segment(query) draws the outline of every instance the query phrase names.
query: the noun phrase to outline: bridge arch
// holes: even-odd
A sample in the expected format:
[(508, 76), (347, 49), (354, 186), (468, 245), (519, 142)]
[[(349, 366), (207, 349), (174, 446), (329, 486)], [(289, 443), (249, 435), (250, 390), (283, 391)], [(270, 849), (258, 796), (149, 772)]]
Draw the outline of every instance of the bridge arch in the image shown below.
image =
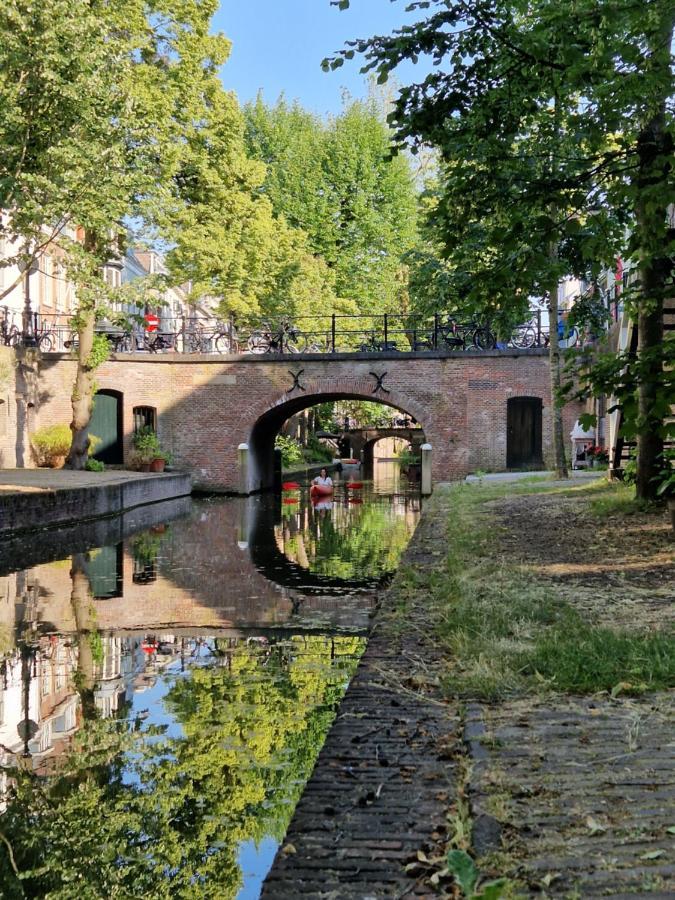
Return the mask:
[(260, 414), (253, 426), (248, 440), (249, 452), (249, 491), (266, 490), (274, 485), (274, 445), (276, 437), (287, 420), (303, 410), (321, 403), (342, 400), (361, 400), (380, 403), (393, 408), (416, 419), (428, 437), (429, 433), (425, 427), (424, 421), (429, 414), (412, 399), (395, 390), (374, 391), (372, 380), (365, 382), (360, 379), (341, 379), (331, 383), (307, 383), (293, 391), (289, 391), (280, 396)]

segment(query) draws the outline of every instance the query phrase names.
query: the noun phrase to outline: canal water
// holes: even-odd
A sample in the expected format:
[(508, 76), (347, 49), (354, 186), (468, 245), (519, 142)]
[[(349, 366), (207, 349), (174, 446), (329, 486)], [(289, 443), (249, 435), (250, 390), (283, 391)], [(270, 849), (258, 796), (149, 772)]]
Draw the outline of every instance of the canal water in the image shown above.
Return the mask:
[(374, 479), (354, 488), (338, 481), (333, 499), (312, 504), (307, 485), (278, 497), (183, 499), (133, 510), (121, 517), (6, 542), (0, 549), (0, 896), (78, 898), (125, 897), (256, 898), (363, 649), (376, 591), (390, 580), (420, 516), (419, 492), (402, 478), (395, 463), (379, 463)]

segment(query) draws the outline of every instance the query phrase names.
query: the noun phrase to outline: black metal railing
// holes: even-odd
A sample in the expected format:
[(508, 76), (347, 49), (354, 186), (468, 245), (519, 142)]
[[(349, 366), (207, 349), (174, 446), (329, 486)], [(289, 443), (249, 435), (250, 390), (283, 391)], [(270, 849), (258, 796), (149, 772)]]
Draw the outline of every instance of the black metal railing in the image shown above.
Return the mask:
[[(176, 318), (161, 316), (136, 317), (114, 323), (104, 320), (97, 322), (96, 331), (108, 339), (113, 353), (252, 354), (285, 354), (388, 353), (473, 352), (484, 350), (544, 348), (548, 346), (548, 328), (542, 324), (542, 313), (537, 309), (528, 321), (516, 327), (506, 340), (496, 335), (488, 322), (462, 321), (443, 314), (419, 316), (397, 314), (308, 316), (291, 319), (281, 317), (250, 323), (192, 315)], [(0, 344), (34, 346), (45, 352), (67, 352), (76, 349), (78, 338), (70, 316), (62, 314), (32, 314), (25, 326), (25, 316), (0, 306)], [(580, 343), (577, 331), (562, 331), (562, 347), (571, 347)]]

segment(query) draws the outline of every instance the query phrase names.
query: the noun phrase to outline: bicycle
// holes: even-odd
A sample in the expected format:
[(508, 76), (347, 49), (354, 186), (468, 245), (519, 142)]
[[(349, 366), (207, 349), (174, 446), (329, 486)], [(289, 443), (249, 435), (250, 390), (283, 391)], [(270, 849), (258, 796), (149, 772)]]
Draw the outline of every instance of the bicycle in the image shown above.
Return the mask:
[(17, 326), (10, 322), (10, 315), (8, 307), (6, 305), (3, 309), (3, 315), (0, 321), (0, 335), (3, 345), (13, 347), (18, 346), (21, 341), (21, 332)]
[(287, 352), (292, 354), (308, 352), (320, 352), (313, 344), (309, 344), (307, 336), (302, 334), (290, 321), (282, 321), (277, 329), (273, 330), (269, 324), (263, 323), (261, 328), (252, 332), (247, 341), (247, 348), (250, 353), (258, 354), (281, 353)]
[(516, 327), (512, 333), (509, 342), (510, 345), (518, 349), (529, 349), (533, 347), (537, 344), (537, 332), (532, 323), (526, 323)]
[(361, 352), (367, 353), (378, 352), (399, 352), (396, 342), (387, 340), (387, 342), (378, 338), (375, 333), (371, 333), (368, 338), (367, 341), (360, 345), (359, 350)]
[(238, 353), (239, 345), (234, 326), (229, 323), (217, 323), (215, 327), (210, 331), (198, 326), (184, 333), (183, 339), (185, 351), (191, 353), (206, 353), (215, 352), (221, 354), (227, 354)]
[(447, 322), (439, 327), (439, 337), (447, 348), (465, 350), (487, 350), (494, 349), (497, 343), (495, 335), (487, 327), (475, 322), (462, 324), (449, 317)]
[(139, 337), (136, 338), (136, 349), (142, 351), (147, 351), (151, 353), (155, 353), (167, 351), (171, 351), (176, 349), (176, 341), (177, 335), (173, 333), (158, 332), (144, 332), (140, 338), (140, 345), (139, 342)]

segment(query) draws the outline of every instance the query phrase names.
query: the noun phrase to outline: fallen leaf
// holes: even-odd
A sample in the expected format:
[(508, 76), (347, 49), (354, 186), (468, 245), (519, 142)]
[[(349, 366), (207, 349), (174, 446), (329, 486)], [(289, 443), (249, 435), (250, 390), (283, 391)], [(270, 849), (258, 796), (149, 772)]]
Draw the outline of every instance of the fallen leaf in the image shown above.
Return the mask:
[(286, 855), (296, 854), (297, 850), (293, 844), (289, 843), (289, 844), (284, 845), (281, 852)]
[(652, 860), (657, 859), (665, 855), (665, 851), (661, 849), (650, 851), (640, 856), (640, 860)]
[(591, 816), (588, 816), (586, 820), (586, 826), (590, 829), (591, 834), (595, 834), (604, 832), (608, 829), (604, 825), (600, 823)]

